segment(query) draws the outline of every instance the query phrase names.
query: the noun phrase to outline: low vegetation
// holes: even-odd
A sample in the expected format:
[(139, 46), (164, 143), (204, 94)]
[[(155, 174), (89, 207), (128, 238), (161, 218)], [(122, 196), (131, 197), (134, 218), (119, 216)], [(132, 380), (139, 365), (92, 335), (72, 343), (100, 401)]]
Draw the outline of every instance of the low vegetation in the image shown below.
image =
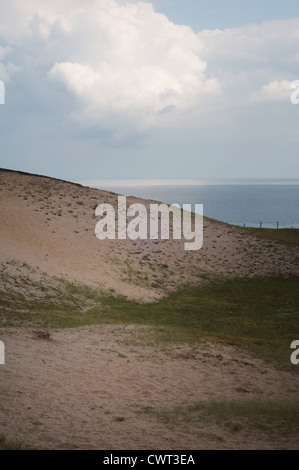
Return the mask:
[(244, 232), (257, 236), (259, 238), (266, 239), (270, 241), (275, 241), (288, 246), (299, 246), (299, 229), (279, 229), (257, 228), (247, 228), (243, 229), (240, 229)]
[(170, 429), (179, 424), (181, 425), (196, 424), (198, 425), (212, 422), (218, 427), (227, 428), (231, 433), (254, 432), (259, 432), (270, 440), (276, 437), (277, 433), (287, 438), (296, 437), (299, 425), (299, 401), (261, 401), (252, 400), (228, 401), (219, 401), (201, 402), (186, 406), (162, 408), (149, 406), (140, 408), (137, 412), (151, 415), (168, 426)]
[(0, 434), (0, 450), (28, 450), (31, 448), (21, 440), (13, 439), (9, 439), (2, 434)]
[(47, 290), (44, 286), (41, 298), (31, 298), (11, 292), (1, 293), (0, 301), (1, 313), (1, 326), (24, 326), (44, 328), (60, 328), (109, 323), (120, 323), (152, 326), (154, 342), (202, 341), (207, 340), (220, 341), (246, 348), (256, 355), (290, 369), (290, 343), (299, 337), (298, 309), (299, 301), (299, 278), (244, 278), (205, 280), (200, 286), (189, 288), (166, 297), (155, 303), (141, 304), (113, 294), (107, 295), (85, 286), (68, 283), (59, 279), (59, 288)]

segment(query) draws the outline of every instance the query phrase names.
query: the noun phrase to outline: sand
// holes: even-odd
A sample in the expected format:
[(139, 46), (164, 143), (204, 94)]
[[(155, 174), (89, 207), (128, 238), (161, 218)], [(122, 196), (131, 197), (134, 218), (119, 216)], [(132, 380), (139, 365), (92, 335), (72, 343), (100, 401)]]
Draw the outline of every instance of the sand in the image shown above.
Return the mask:
[[(117, 208), (117, 195), (106, 191), (88, 188), (58, 180), (15, 172), (0, 170), (0, 243), (0, 291), (17, 284), (15, 291), (19, 292), (25, 277), (43, 283), (42, 274), (47, 274), (46, 284), (50, 283), (54, 276), (74, 282), (79, 282), (99, 289), (99, 291), (114, 292), (139, 301), (153, 301), (176, 289), (200, 283), (205, 276), (238, 276), (291, 275), (299, 273), (299, 256), (297, 247), (291, 248), (251, 236), (235, 227), (204, 218), (204, 239), (203, 248), (197, 251), (185, 251), (183, 246), (184, 240), (99, 240), (95, 235), (95, 227), (98, 220), (94, 215), (96, 205), (107, 202)], [(127, 205), (137, 202), (143, 203), (147, 208), (152, 201), (138, 199), (131, 197), (127, 199)]]
[(107, 325), (51, 331), (50, 341), (38, 338), (34, 329), (1, 329), (0, 334), (6, 345), (6, 365), (1, 367), (0, 410), (0, 430), (8, 437), (20, 439), (38, 449), (158, 449), (297, 448), (299, 435), (285, 436), (275, 430), (243, 429), (235, 433), (230, 428), (210, 420), (205, 422), (180, 419), (174, 426), (163, 419), (164, 410), (174, 413), (176, 407), (217, 400), (223, 401), (252, 399), (282, 401), (294, 399), (297, 395), (298, 377), (294, 373), (280, 372), (261, 361), (231, 346), (214, 343), (204, 343), (191, 346), (186, 345), (150, 346), (148, 339), (148, 328), (131, 325)]
[[(49, 449), (153, 449), (298, 448), (298, 435), (285, 435), (274, 430), (247, 427), (232, 429), (212, 417), (208, 422), (176, 411), (176, 407), (192, 406), (199, 402), (251, 400), (290, 401), (297, 399), (298, 378), (290, 372), (283, 372), (233, 347), (219, 343), (180, 344), (152, 346), (149, 327), (110, 325), (50, 331), (50, 340), (44, 339), (25, 323), (21, 328), (0, 328), (0, 338), (6, 345), (6, 364), (0, 367), (0, 433), (11, 439), (20, 439), (34, 448)], [(58, 180), (15, 172), (0, 170), (0, 294), (7, 297), (22, 293), (25, 298), (36, 298), (42, 294), (42, 286), (54, 288), (62, 279), (92, 287), (100, 293), (111, 293), (144, 302), (154, 301), (184, 286), (196, 285), (209, 276), (290, 276), (299, 273), (298, 249), (258, 239), (236, 228), (208, 219), (204, 220), (204, 245), (200, 251), (185, 252), (181, 241), (98, 240), (95, 235), (95, 206), (104, 202), (116, 205), (117, 194), (88, 188)], [(130, 197), (127, 203), (142, 202), (148, 207), (150, 202)], [(16, 304), (16, 311), (24, 307)]]

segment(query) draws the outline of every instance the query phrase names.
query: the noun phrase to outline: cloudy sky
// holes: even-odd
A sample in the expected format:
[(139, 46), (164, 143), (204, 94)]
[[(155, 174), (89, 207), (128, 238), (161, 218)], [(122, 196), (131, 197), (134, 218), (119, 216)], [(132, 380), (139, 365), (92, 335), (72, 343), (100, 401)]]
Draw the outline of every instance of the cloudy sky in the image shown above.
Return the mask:
[(5, 83), (5, 104), (0, 106), (0, 166), (72, 180), (87, 178), (288, 178), (299, 177), (299, 105), (291, 104), (291, 83), (299, 78), (299, 19), (298, 0), (157, 0), (140, 2), (131, 0), (0, 0), (0, 79)]

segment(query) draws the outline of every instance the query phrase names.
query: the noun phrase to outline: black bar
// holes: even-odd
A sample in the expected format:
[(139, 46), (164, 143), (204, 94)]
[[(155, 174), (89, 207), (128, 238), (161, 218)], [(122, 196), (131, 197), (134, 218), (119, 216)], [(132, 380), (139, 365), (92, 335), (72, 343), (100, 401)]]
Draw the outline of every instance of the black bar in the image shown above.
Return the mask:
[(39, 468), (46, 463), (49, 468), (60, 463), (67, 462), (68, 466), (74, 463), (76, 468), (93, 469), (115, 467), (116, 469), (123, 468), (145, 468), (177, 466), (183, 465), (186, 468), (205, 467), (208, 461), (207, 469), (214, 465), (222, 465), (226, 464), (230, 466), (234, 463), (242, 467), (246, 458), (246, 464), (256, 465), (261, 462), (264, 457), (267, 461), (268, 466), (273, 458), (277, 464), (286, 462), (287, 454), (291, 451), (243, 450), (207, 450), (169, 451), (149, 450), (151, 451), (135, 450), (131, 451), (127, 450), (122, 451), (118, 450), (101, 451), (67, 450), (51, 450), (47, 451), (31, 450), (14, 451), (2, 451), (0, 458), (3, 462), (8, 461), (10, 465), (17, 464), (24, 466), (29, 465), (30, 469), (35, 468)]

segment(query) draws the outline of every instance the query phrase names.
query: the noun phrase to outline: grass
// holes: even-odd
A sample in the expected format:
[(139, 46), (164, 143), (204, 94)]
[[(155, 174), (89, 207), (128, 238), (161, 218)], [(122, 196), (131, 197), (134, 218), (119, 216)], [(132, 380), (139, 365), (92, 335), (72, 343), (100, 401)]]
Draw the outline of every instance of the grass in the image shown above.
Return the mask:
[(0, 450), (28, 450), (31, 448), (21, 440), (11, 439), (6, 438), (3, 434), (0, 434)]
[(191, 405), (163, 408), (157, 408), (150, 406), (138, 408), (138, 413), (155, 416), (159, 420), (171, 428), (180, 424), (198, 424), (213, 423), (221, 427), (226, 428), (234, 434), (243, 430), (247, 432), (260, 431), (270, 437), (274, 434), (278, 435), (282, 435), (287, 438), (298, 434), (299, 422), (299, 401), (272, 401), (254, 400), (250, 400), (230, 401), (221, 401), (199, 402)]
[(275, 229), (261, 228), (263, 229), (257, 228), (241, 228), (241, 230), (247, 234), (251, 234), (259, 238), (265, 239), (271, 241), (275, 241), (288, 246), (299, 246), (299, 229)]
[(43, 328), (60, 328), (112, 323), (147, 325), (153, 328), (153, 337), (156, 342), (171, 342), (212, 340), (240, 346), (261, 357), (285, 368), (298, 369), (290, 364), (290, 344), (295, 339), (299, 339), (299, 278), (284, 279), (280, 278), (236, 278), (207, 281), (200, 286), (187, 289), (164, 298), (158, 302), (149, 304), (140, 304), (115, 295), (105, 295), (85, 286), (72, 284), (61, 280), (59, 289), (46, 291), (41, 298), (27, 298), (20, 294), (4, 293), (0, 296), (2, 326), (27, 326)]
[(236, 226), (223, 222), (218, 221), (218, 220), (205, 217), (205, 220), (219, 224), (229, 228), (230, 227), (234, 229), (234, 230), (238, 230), (241, 234), (245, 236), (249, 234), (256, 236), (256, 237), (271, 241), (279, 242), (288, 246), (299, 246), (299, 229), (294, 228), (290, 228), (282, 229), (284, 228), (274, 229), (265, 228), (249, 227), (244, 227)]

